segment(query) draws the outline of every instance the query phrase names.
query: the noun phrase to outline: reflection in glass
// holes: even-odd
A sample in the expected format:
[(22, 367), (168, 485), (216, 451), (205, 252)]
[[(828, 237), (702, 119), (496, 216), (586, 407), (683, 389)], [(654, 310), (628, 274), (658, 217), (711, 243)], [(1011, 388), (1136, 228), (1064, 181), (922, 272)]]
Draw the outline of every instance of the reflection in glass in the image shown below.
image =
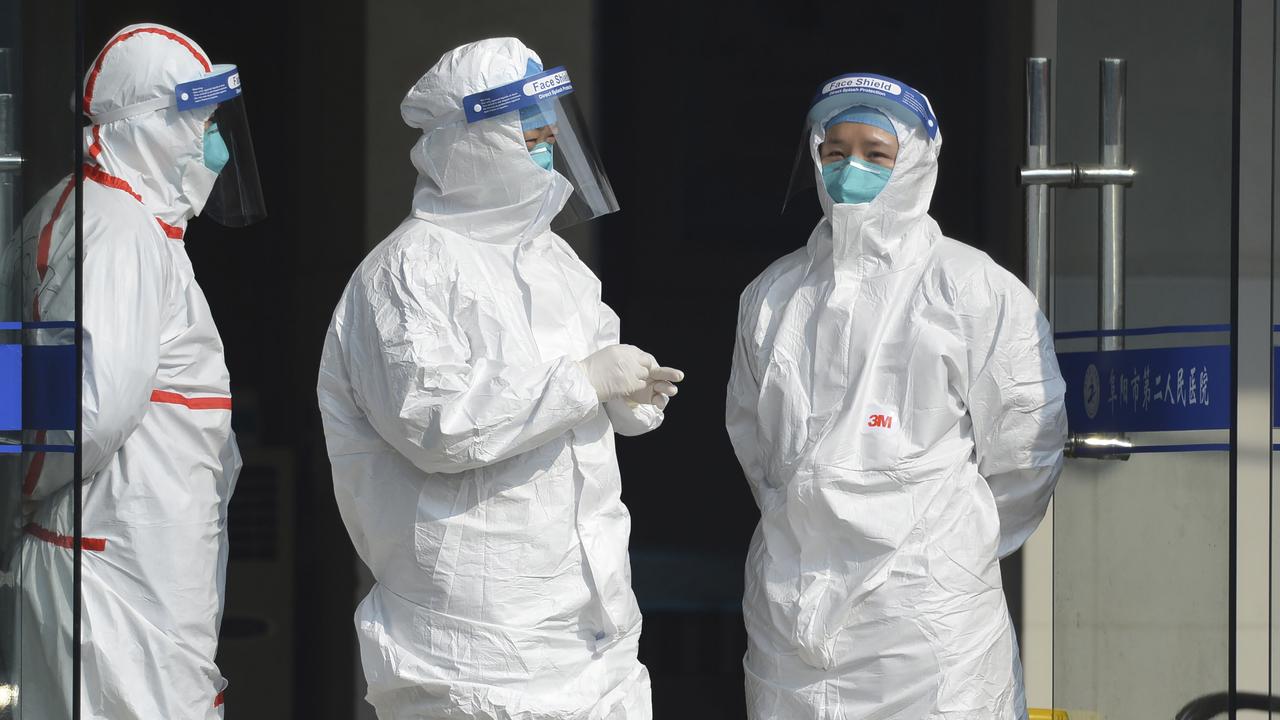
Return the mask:
[[(65, 720), (72, 717), (75, 541), (74, 497), (80, 486), (74, 471), (74, 430), (77, 416), (75, 367), (78, 354), (75, 337), (77, 256), (74, 239), (79, 220), (71, 203), (54, 211), (41, 197), (55, 179), (60, 198), (74, 186), (72, 149), (80, 121), (65, 99), (72, 94), (75, 18), (72, 6), (16, 0), (0, 0), (0, 720)], [(71, 240), (50, 245), (52, 235)]]

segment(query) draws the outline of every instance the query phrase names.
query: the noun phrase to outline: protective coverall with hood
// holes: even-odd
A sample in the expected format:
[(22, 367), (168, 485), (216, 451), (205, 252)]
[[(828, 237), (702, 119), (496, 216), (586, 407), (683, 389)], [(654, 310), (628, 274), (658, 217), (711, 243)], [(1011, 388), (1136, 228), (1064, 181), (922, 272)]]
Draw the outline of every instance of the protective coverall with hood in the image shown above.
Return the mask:
[[(214, 107), (180, 112), (173, 104), (176, 85), (208, 75), (214, 68), (196, 42), (170, 28), (151, 24), (128, 26), (111, 38), (86, 75), (82, 103), (93, 124), (86, 128), (83, 194), (83, 341), (81, 718), (103, 720), (221, 718), (225, 681), (215, 664), (227, 557), (226, 510), (241, 463), (230, 425), (231, 395), (221, 341), (183, 245), (186, 222), (201, 211), (218, 175), (203, 163), (203, 136)], [(54, 720), (70, 717), (73, 514), (72, 455), (49, 452), (32, 454), (22, 488), (32, 510), (20, 556), (23, 595), (18, 604), (23, 636), (17, 719)], [(75, 178), (67, 178), (51, 190), (29, 213), (22, 228), (24, 288), (36, 288), (22, 304), (28, 322), (75, 318)], [(70, 329), (40, 329), (38, 344), (72, 343)], [(37, 432), (36, 445), (71, 445), (70, 432)]]
[(515, 38), (483, 40), (450, 51), (409, 90), (401, 106), (404, 121), (424, 132), (410, 154), (419, 173), (410, 216), (363, 260), (338, 303), (324, 346), (318, 391), (338, 504), (355, 547), (377, 581), (354, 615), (370, 701), (381, 719), (626, 720), (651, 717), (648, 673), (636, 658), (641, 618), (630, 584), (629, 515), (622, 502), (613, 433), (639, 434), (658, 427), (663, 414), (653, 406), (600, 400), (578, 360), (619, 341), (619, 319), (601, 300), (600, 282), (549, 227), (573, 189), (559, 173), (539, 167), (527, 150), (516, 111), (470, 124), (464, 119), (463, 97), (521, 79), (537, 56)]
[[(811, 118), (805, 132), (805, 167), (815, 178), (824, 215), (804, 247), (771, 264), (742, 294), (727, 406), (727, 430), (761, 512), (747, 558), (744, 610), (749, 639), (745, 665), (748, 714), (753, 720), (869, 720), (939, 718), (1012, 720), (1026, 715), (1016, 643), (1003, 593), (998, 559), (1020, 547), (1042, 518), (1060, 470), (1066, 429), (1063, 390), (1048, 325), (1027, 288), (983, 253), (944, 236), (927, 212), (935, 182), (941, 139), (923, 96), (914, 116), (888, 100), (853, 94)], [(825, 122), (848, 106), (866, 103), (891, 117), (900, 147), (888, 184), (871, 202), (836, 205), (822, 184), (818, 150)], [(833, 82), (823, 88), (872, 86), (902, 93), (903, 84), (884, 80)]]

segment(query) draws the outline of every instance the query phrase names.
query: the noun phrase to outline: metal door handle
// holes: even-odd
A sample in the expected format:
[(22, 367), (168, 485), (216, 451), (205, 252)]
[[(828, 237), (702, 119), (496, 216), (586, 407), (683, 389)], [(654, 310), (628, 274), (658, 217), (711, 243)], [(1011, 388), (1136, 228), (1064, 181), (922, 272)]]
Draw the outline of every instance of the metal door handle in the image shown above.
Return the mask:
[[(1048, 58), (1028, 58), (1026, 76), (1027, 102), (1027, 129), (1026, 164), (1020, 171), (1020, 182), (1024, 189), (1024, 222), (1026, 235), (1028, 284), (1046, 316), (1051, 318), (1051, 239), (1049, 223), (1049, 188), (1097, 187), (1100, 194), (1099, 236), (1098, 328), (1104, 331), (1122, 331), (1125, 325), (1124, 310), (1125, 272), (1124, 268), (1125, 226), (1124, 188), (1133, 184), (1137, 170), (1126, 165), (1125, 144), (1126, 60), (1106, 57), (1100, 61), (1100, 135), (1099, 164), (1066, 163), (1051, 165), (1049, 132), (1051, 67)], [(1129, 445), (1123, 435), (1101, 437), (1072, 435), (1065, 449), (1070, 456), (1089, 456), (1088, 448), (1112, 448)], [(1118, 332), (1112, 332), (1100, 338), (1099, 349), (1105, 351), (1124, 349), (1124, 337)], [(1106, 457), (1127, 459), (1128, 455), (1107, 454)]]
[(15, 151), (17, 132), (17, 127), (15, 111), (15, 100), (13, 95), (9, 93), (0, 93), (0, 173), (12, 172), (20, 170), (23, 162), (21, 156)]
[(1027, 106), (1027, 123), (1026, 164), (1021, 170), (1020, 180), (1024, 188), (1024, 222), (1027, 246), (1026, 253), (1028, 286), (1039, 302), (1042, 313), (1049, 317), (1051, 292), (1050, 275), (1049, 182), (1035, 182), (1043, 173), (1056, 171), (1049, 166), (1050, 118), (1050, 60), (1046, 58), (1028, 58), (1026, 74)]

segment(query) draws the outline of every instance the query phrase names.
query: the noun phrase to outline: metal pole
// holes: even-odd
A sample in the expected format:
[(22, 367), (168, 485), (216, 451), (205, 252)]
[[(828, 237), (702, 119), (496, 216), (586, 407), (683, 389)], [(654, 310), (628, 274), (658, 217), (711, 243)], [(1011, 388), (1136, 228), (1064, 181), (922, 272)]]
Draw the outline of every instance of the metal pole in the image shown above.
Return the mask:
[[(1123, 185), (1109, 184), (1100, 187), (1099, 246), (1099, 329), (1104, 330), (1121, 330), (1125, 327), (1124, 298), (1125, 211)], [(1125, 124), (1126, 60), (1106, 57), (1100, 64), (1100, 162), (1105, 167), (1118, 168), (1125, 166)], [(1118, 350), (1124, 347), (1122, 336), (1101, 337), (1100, 350)]]
[[(1024, 219), (1026, 243), (1027, 284), (1036, 298), (1043, 313), (1048, 317), (1051, 297), (1050, 281), (1049, 202), (1049, 188), (1043, 184), (1029, 184), (1024, 187)], [(1026, 119), (1026, 169), (1048, 168), (1049, 164), (1049, 120), (1050, 60), (1046, 58), (1028, 58), (1026, 69), (1027, 114)]]
[(12, 48), (4, 47), (0, 47), (0, 93), (11, 93), (15, 92), (13, 78), (15, 71), (15, 54)]
[[(15, 228), (16, 218), (16, 202), (18, 187), (18, 172), (21, 167), (21, 160), (17, 152), (17, 119), (15, 97), (8, 93), (0, 93), (0, 249), (7, 248)], [(5, 268), (5, 270), (16, 270), (16, 268)]]

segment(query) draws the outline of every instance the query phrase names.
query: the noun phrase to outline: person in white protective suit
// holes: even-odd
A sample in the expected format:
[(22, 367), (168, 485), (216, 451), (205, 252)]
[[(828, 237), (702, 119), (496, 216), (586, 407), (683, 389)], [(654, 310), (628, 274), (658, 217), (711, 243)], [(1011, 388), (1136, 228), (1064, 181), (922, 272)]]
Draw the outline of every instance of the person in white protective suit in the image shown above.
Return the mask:
[(551, 228), (617, 209), (611, 191), (585, 141), (568, 73), (559, 67), (543, 71), (539, 58), (517, 39), (482, 40), (448, 52), (408, 91), (401, 106), (403, 119), (423, 132), (410, 154), (419, 174), (409, 217), (358, 266), (338, 304), (323, 349), (318, 392), (338, 505), (358, 553), (377, 581), (354, 615), (370, 702), (381, 719), (646, 720), (652, 716), (648, 672), (636, 657), (642, 619), (630, 585), (628, 512), (621, 500), (614, 434), (637, 435), (657, 428), (681, 374), (619, 340), (619, 318), (602, 302), (600, 282)]
[[(195, 41), (168, 27), (144, 23), (127, 27), (114, 34), (86, 73), (81, 104), (91, 124), (84, 130), (83, 227), (82, 573), (80, 718), (103, 720), (220, 719), (226, 682), (215, 665), (227, 557), (226, 512), (241, 462), (230, 425), (231, 391), (220, 338), (182, 241), (189, 219), (202, 213), (230, 226), (248, 224), (264, 215), (235, 66), (213, 65)], [(27, 440), (51, 451), (30, 453), (22, 489), (30, 511), (20, 556), (21, 684), (16, 716), (20, 720), (58, 720), (71, 717), (73, 501), (76, 490), (72, 461), (70, 431), (49, 429)], [(75, 175), (58, 183), (28, 214), (22, 226), (24, 319), (34, 327), (39, 345), (72, 344), (73, 330), (65, 327), (75, 316)]]
[(744, 662), (749, 717), (754, 720), (1025, 719), (1021, 669), (997, 561), (1020, 547), (1042, 519), (1061, 468), (1066, 429), (1063, 390), (1049, 327), (1028, 289), (983, 253), (945, 236), (928, 213), (942, 140), (928, 100), (906, 85), (877, 75), (840, 76), (822, 86), (807, 120), (793, 186), (815, 181), (824, 215), (804, 247), (771, 264), (742, 294), (727, 405), (727, 431), (762, 514), (747, 559), (744, 611), (749, 643)]

